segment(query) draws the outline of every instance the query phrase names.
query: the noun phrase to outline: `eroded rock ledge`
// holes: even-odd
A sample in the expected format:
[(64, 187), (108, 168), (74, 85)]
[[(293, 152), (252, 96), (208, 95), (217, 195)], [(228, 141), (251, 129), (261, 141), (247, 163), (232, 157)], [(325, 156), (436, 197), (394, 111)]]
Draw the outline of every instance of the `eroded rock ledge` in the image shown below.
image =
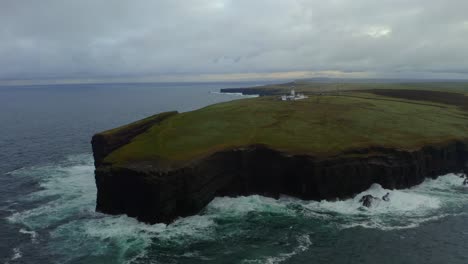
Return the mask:
[(309, 200), (334, 199), (347, 198), (365, 190), (373, 183), (378, 183), (389, 189), (398, 189), (410, 187), (418, 184), (428, 177), (434, 178), (440, 175), (453, 172), (464, 172), (467, 165), (467, 146), (465, 142), (455, 141), (444, 144), (426, 146), (418, 150), (408, 151), (384, 148), (373, 148), (350, 151), (336, 156), (323, 159), (305, 155), (289, 155), (261, 145), (254, 145), (243, 148), (226, 150), (175, 169), (166, 169), (158, 168), (157, 163), (148, 162), (143, 165), (133, 164), (122, 166), (102, 163), (102, 158), (109, 153), (109, 149), (116, 148), (107, 142), (93, 138), (93, 149), (96, 161), (97, 210), (108, 214), (126, 214), (148, 223), (170, 222), (177, 218), (196, 214), (202, 209), (216, 196), (233, 196), (257, 194), (273, 197), (283, 194)]

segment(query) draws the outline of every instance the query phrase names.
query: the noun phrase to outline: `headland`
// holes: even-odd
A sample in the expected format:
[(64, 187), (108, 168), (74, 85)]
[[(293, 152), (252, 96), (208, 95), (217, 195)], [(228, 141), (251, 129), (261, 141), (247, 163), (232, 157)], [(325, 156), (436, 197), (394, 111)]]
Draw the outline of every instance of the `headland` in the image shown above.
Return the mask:
[(170, 222), (177, 218), (197, 214), (216, 196), (232, 196), (258, 194), (273, 197), (285, 195), (314, 200), (347, 198), (365, 190), (373, 183), (380, 183), (384, 188), (395, 189), (406, 188), (420, 183), (427, 177), (434, 177), (451, 172), (465, 172), (468, 158), (468, 98), (463, 92), (463, 87), (444, 89), (443, 84), (429, 88), (363, 84), (335, 85), (327, 84), (308, 86), (294, 84), (299, 92), (306, 94), (308, 98), (298, 101), (282, 101), (279, 96), (287, 92), (292, 83), (280, 85), (221, 90), (225, 92), (241, 92), (245, 94), (261, 94), (258, 98), (243, 99), (209, 106), (198, 110), (182, 113), (173, 112), (161, 113), (122, 127), (96, 134), (92, 141), (96, 169), (95, 173), (98, 192), (96, 210), (112, 214), (126, 214), (148, 223)]

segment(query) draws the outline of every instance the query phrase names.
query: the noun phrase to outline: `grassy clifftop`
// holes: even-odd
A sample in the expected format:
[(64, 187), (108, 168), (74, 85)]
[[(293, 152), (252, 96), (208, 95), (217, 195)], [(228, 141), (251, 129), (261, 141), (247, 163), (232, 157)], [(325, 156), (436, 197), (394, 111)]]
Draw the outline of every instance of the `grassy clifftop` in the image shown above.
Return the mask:
[[(240, 100), (212, 105), (195, 111), (173, 115), (154, 125), (143, 133), (135, 137), (128, 143), (115, 150), (106, 157), (105, 161), (114, 164), (124, 164), (132, 162), (162, 161), (168, 164), (177, 164), (203, 157), (222, 150), (257, 144), (262, 144), (275, 149), (293, 154), (307, 154), (317, 156), (335, 155), (348, 150), (378, 146), (402, 149), (416, 149), (428, 144), (434, 144), (454, 140), (465, 140), (468, 136), (468, 113), (458, 104), (424, 98), (424, 100), (412, 100), (399, 96), (386, 96), (369, 92), (348, 92), (335, 95), (311, 96), (305, 100), (290, 102), (279, 101), (276, 97), (264, 97)], [(463, 94), (459, 94), (461, 102), (467, 99)]]

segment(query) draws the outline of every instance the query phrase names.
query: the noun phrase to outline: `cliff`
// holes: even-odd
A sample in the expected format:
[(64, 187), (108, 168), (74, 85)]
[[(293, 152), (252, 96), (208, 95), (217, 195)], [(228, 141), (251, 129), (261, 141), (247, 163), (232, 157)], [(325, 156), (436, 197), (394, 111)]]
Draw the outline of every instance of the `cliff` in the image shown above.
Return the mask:
[[(148, 223), (170, 222), (177, 218), (196, 214), (202, 209), (216, 196), (232, 196), (256, 194), (273, 197), (283, 194), (305, 199), (321, 200), (326, 199), (347, 198), (365, 190), (373, 183), (378, 183), (389, 189), (398, 189), (410, 187), (418, 184), (428, 177), (433, 178), (451, 172), (462, 172), (466, 169), (467, 145), (461, 142), (451, 142), (444, 145), (426, 146), (418, 150), (409, 152), (383, 148), (363, 149), (326, 159), (319, 159), (312, 156), (301, 155), (297, 156), (279, 152), (260, 145), (219, 152), (188, 166), (168, 171), (149, 165), (144, 166), (136, 164), (123, 167), (105, 166), (98, 166), (96, 170), (96, 181), (98, 192), (96, 210), (111, 214), (126, 214)], [(94, 142), (93, 150), (98, 151), (102, 146)]]
[(283, 102), (273, 97), (240, 100), (213, 105), (194, 111), (182, 113), (172, 112), (162, 113), (122, 127), (96, 134), (92, 140), (96, 168), (95, 173), (97, 189), (97, 210), (108, 214), (126, 214), (148, 223), (164, 222), (168, 223), (179, 217), (196, 214), (216, 196), (232, 196), (258, 194), (273, 197), (283, 194), (304, 199), (340, 199), (350, 197), (365, 190), (373, 183), (380, 183), (384, 188), (395, 189), (406, 188), (421, 183), (427, 176), (432, 178), (451, 172), (464, 172), (467, 166), (468, 154), (468, 114), (465, 109), (466, 96), (458, 94), (455, 101), (450, 94), (441, 102), (439, 94), (424, 97), (424, 103), (411, 100), (401, 91), (394, 97), (377, 96), (371, 92), (364, 96), (360, 93), (353, 96), (311, 96), (307, 99), (294, 102)]

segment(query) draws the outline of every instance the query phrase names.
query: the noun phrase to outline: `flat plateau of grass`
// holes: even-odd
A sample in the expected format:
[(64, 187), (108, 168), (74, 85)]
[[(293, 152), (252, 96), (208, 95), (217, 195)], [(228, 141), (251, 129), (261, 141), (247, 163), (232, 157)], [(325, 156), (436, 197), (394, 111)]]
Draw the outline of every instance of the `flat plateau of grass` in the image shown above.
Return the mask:
[(222, 150), (258, 144), (262, 144), (275, 149), (293, 154), (306, 154), (321, 157), (335, 155), (348, 150), (371, 147), (385, 147), (401, 149), (416, 149), (428, 144), (442, 143), (453, 140), (465, 140), (468, 135), (468, 113), (458, 106), (433, 102), (425, 102), (402, 99), (361, 92), (336, 95), (316, 95), (300, 101), (280, 101), (275, 97), (265, 97), (238, 100), (209, 106), (198, 110), (174, 115), (155, 125), (136, 137), (129, 143), (117, 149), (106, 157), (106, 161), (115, 164), (123, 164), (158, 160), (176, 164), (203, 157)]

